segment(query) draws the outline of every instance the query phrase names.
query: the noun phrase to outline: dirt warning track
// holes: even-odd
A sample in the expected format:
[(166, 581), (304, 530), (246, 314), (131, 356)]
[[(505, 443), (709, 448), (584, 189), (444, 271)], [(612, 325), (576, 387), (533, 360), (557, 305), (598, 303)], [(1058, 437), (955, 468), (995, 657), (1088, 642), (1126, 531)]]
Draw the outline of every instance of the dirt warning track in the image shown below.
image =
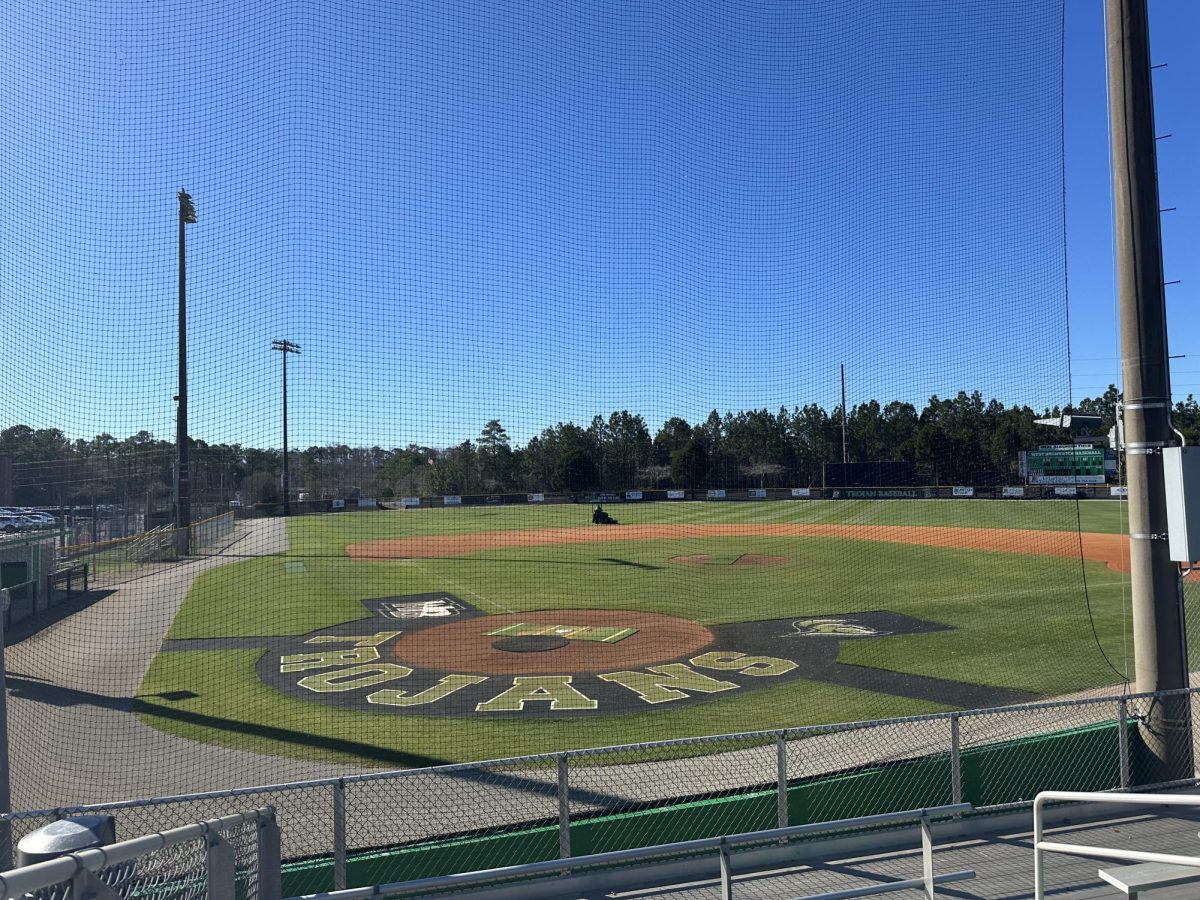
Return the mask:
[(736, 537), (830, 538), (938, 547), (947, 549), (1077, 558), (1105, 563), (1111, 571), (1129, 572), (1128, 537), (1118, 534), (932, 526), (725, 523), (721, 524), (650, 524), (513, 530), (462, 534), (380, 539), (348, 545), (345, 552), (354, 560), (381, 560), (449, 557), (499, 549), (590, 543)]

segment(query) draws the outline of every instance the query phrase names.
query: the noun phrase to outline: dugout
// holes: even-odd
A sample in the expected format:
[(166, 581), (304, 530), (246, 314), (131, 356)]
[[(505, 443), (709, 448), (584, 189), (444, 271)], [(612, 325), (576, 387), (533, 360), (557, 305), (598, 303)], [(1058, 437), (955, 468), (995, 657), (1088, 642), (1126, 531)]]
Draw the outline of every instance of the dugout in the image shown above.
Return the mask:
[(47, 576), (53, 572), (55, 560), (55, 538), (51, 536), (13, 537), (0, 540), (0, 588), (10, 589), (10, 604), (5, 616), (6, 624), (11, 624), (27, 617), (49, 605)]
[(912, 487), (918, 484), (917, 466), (915, 462), (887, 460), (883, 461), (838, 463), (823, 463), (822, 478), (824, 488), (882, 487)]

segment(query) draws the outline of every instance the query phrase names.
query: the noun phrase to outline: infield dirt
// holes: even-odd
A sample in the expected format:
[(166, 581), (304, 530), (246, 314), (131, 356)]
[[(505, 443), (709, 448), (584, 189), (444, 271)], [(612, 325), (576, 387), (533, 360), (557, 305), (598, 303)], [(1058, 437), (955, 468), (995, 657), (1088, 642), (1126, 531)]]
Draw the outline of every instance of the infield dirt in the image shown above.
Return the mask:
[(1085, 559), (1104, 563), (1111, 571), (1129, 572), (1128, 538), (1122, 534), (936, 526), (723, 523), (719, 524), (656, 524), (510, 530), (452, 535), (432, 535), (371, 540), (346, 546), (346, 554), (356, 560), (407, 559), (450, 557), (497, 549), (605, 542), (744, 537), (833, 538), (971, 550)]

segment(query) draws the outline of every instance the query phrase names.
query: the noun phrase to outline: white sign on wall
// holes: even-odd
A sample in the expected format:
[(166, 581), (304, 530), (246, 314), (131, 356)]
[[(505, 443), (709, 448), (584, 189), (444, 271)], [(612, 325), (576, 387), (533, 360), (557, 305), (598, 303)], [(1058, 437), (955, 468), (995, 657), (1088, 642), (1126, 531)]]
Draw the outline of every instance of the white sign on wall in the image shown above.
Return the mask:
[(749, 497), (753, 499), (766, 499), (767, 495), (766, 489), (760, 488), (755, 489), (753, 488), (748, 491)]
[(1128, 497), (1128, 486), (1112, 486), (1110, 489), (1110, 496), (1115, 497)]
[(974, 487), (966, 486), (955, 486), (952, 490), (953, 497), (975, 497), (975, 491)]
[(443, 497), (443, 506), (461, 505), (462, 499), (460, 495), (449, 495)]
[(406, 508), (419, 507), (420, 503), (420, 497), (405, 497), (401, 499), (401, 504), (402, 508)]
[(1077, 496), (1077, 489), (1072, 486), (1070, 487), (1055, 487), (1054, 492), (1056, 496), (1067, 497), (1073, 497)]
[(707, 499), (724, 499), (726, 495), (725, 489), (708, 489), (706, 495)]
[(1007, 486), (1003, 488), (1003, 496), (1013, 498), (1023, 498), (1025, 495), (1025, 489), (1021, 486)]
[(532, 493), (529, 498), (529, 502), (539, 503), (545, 501), (545, 493)]
[(806, 497), (811, 497), (811, 489), (806, 487), (804, 488), (791, 488), (791, 496), (795, 498)]
[(686, 492), (683, 490), (667, 490), (667, 500), (682, 500), (686, 498)]
[(345, 508), (345, 499), (333, 499), (331, 508), (335, 510), (341, 509)]
[(643, 491), (625, 491), (625, 499), (631, 501), (641, 500), (643, 496)]

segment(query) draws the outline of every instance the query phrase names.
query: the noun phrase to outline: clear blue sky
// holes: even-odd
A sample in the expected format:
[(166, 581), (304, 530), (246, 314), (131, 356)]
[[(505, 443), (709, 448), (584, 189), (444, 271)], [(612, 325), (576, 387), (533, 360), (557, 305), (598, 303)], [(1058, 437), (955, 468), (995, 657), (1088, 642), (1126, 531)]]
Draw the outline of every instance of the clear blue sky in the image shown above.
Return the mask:
[[(849, 400), (924, 399), (964, 388), (1039, 406), (1097, 394), (1118, 377), (1101, 0), (1065, 0), (1065, 168), (1058, 154), (1059, 12), (1049, 0), (796, 0), (595, 2), (467, 0), (140, 3), (132, 0), (13, 0), (0, 8), (0, 155), (0, 320), (0, 425), (57, 426), (73, 437), (147, 429), (169, 439), (174, 432), (176, 252), (175, 191), (186, 185), (200, 217), (188, 230), (191, 435), (209, 440), (279, 447), (279, 357), (270, 340), (285, 337), (304, 346), (289, 362), (290, 444), (446, 445), (470, 438), (497, 416), (520, 443), (546, 425), (626, 408), (657, 426), (669, 414), (696, 420), (712, 410), (838, 403), (838, 364), (846, 363)], [(1200, 180), (1194, 99), (1200, 90), (1200, 5), (1191, 0), (1152, 0), (1157, 95), (1162, 205), (1180, 207), (1164, 221), (1168, 297), (1177, 395), (1200, 391), (1200, 348), (1193, 348)], [(1068, 279), (1064, 279), (1062, 193), (1065, 172)], [(1072, 369), (1066, 358), (1068, 280)]]

